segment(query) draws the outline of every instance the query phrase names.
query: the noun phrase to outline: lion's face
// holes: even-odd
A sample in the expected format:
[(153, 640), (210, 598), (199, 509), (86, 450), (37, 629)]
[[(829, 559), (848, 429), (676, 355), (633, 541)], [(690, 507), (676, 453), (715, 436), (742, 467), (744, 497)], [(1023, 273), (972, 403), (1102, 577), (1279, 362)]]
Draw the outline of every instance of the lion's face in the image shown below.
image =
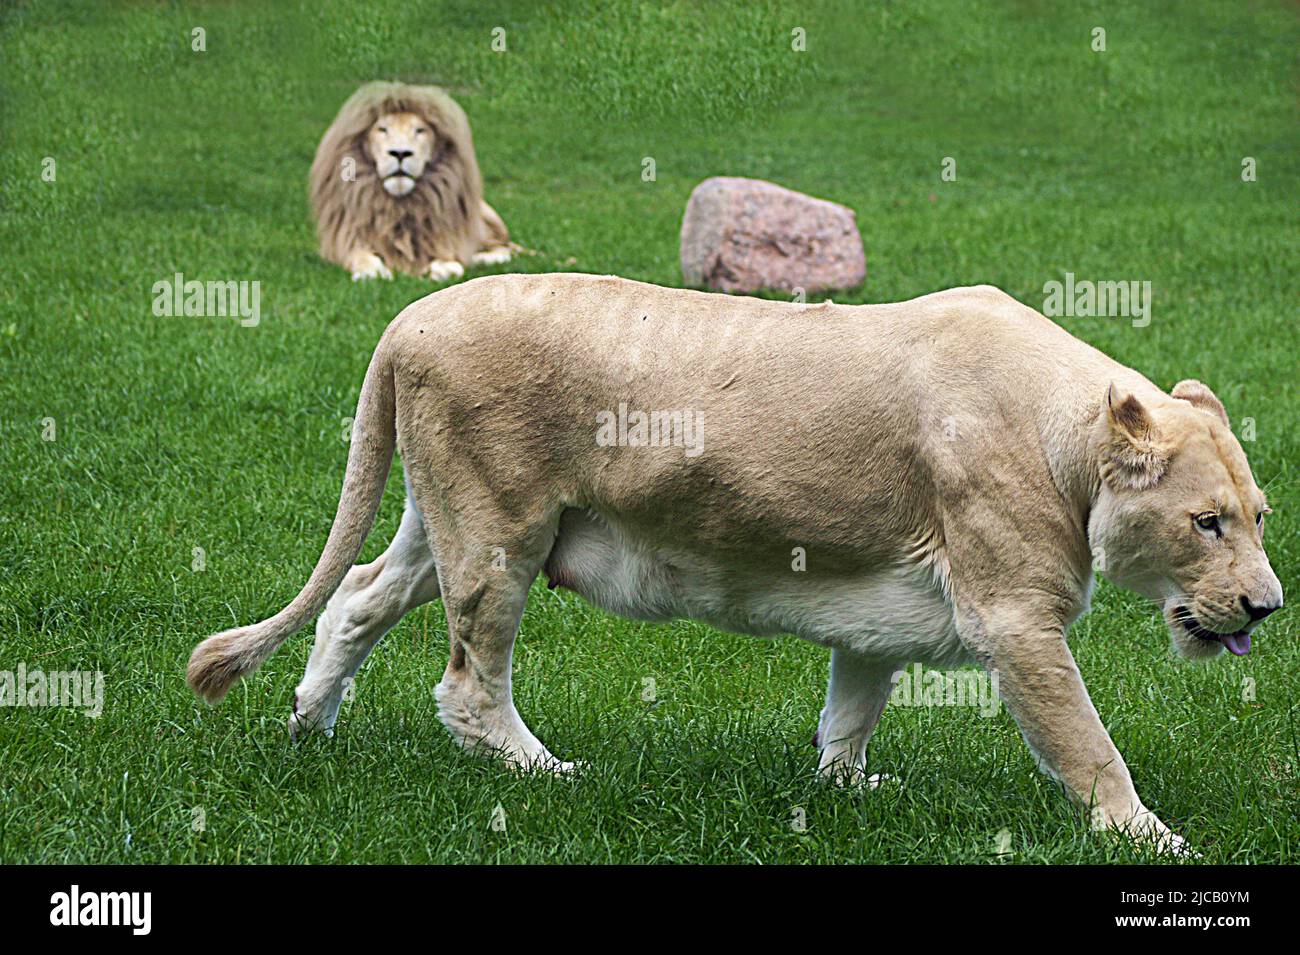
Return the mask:
[(1101, 492), (1089, 523), (1089, 538), (1100, 570), (1110, 579), (1160, 603), (1178, 654), (1201, 659), (1219, 654), (1224, 647), (1238, 656), (1250, 652), (1251, 632), (1265, 616), (1282, 606), (1283, 593), (1263, 548), (1263, 529), (1267, 505), (1219, 400), (1200, 382), (1186, 381), (1176, 386), (1171, 395), (1180, 400), (1152, 406), (1110, 390), (1097, 427), (1103, 478)]
[(414, 190), (417, 181), (424, 173), (434, 152), (436, 135), (432, 126), (416, 113), (402, 112), (381, 115), (370, 127), (365, 138), (365, 147), (386, 192), (395, 197), (406, 196)]

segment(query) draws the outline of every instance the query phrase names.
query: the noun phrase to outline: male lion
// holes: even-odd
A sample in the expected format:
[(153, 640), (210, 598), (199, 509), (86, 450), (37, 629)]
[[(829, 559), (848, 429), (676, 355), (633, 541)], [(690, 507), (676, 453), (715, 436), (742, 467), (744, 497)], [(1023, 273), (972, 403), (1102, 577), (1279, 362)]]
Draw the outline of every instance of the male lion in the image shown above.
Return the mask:
[[(1041, 767), (1092, 809), (1093, 821), (1175, 849), (1182, 843), (1144, 806), (1080, 679), (1064, 633), (1088, 605), (1095, 567), (1161, 605), (1177, 652), (1190, 657), (1248, 653), (1257, 622), (1282, 605), (1282, 591), (1261, 544), (1266, 503), (1219, 401), (1202, 383), (1184, 380), (1169, 395), (994, 287), (961, 288), (900, 303), (856, 306), (802, 305), (662, 288), (617, 278), (556, 274), (490, 276), (439, 292), (410, 305), (387, 327), (365, 376), (339, 508), (322, 555), (306, 586), (286, 608), (264, 622), (214, 635), (195, 648), (187, 679), (201, 697), (215, 701), (325, 607), (290, 721), (292, 730), (333, 728), (344, 687), (384, 632), (412, 608), (442, 595), (449, 629), (450, 661), (436, 692), (440, 718), (461, 744), (496, 752), (511, 764), (566, 769), (526, 727), (511, 699), (511, 654), (529, 587), (539, 573), (612, 612), (651, 621), (683, 616), (752, 635), (791, 633), (832, 648), (829, 690), (816, 734), (823, 775), (865, 781), (866, 747), (898, 672), (911, 661), (946, 666), (974, 660), (997, 674), (999, 691)], [(352, 567), (376, 513), (397, 444), (409, 487), (405, 515), (390, 548), (372, 564)], [(697, 447), (645, 428), (646, 417), (667, 411), (693, 418)]]
[(462, 276), (466, 265), (500, 264), (512, 257), (508, 234), (501, 217), (482, 199), (482, 184), (467, 118), (461, 108), (438, 87), (376, 82), (363, 86), (348, 99), (320, 142), (311, 171), (311, 195), (322, 257), (351, 271), (353, 279), (391, 278), (393, 269), (439, 282)]

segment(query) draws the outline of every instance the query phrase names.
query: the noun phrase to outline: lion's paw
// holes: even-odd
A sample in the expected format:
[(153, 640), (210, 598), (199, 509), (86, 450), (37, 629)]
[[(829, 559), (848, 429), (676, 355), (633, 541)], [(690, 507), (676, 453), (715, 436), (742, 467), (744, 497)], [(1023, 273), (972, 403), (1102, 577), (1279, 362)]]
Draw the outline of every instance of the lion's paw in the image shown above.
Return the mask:
[(442, 282), (462, 277), (465, 271), (464, 267), (460, 262), (453, 260), (433, 260), (429, 266), (428, 275), (435, 282)]
[(353, 281), (360, 281), (375, 278), (380, 278), (391, 281), (393, 275), (391, 271), (378, 256), (369, 253), (350, 274)]
[(503, 264), (511, 261), (512, 253), (508, 247), (499, 247), (478, 252), (472, 258), (472, 264), (478, 266), (486, 266)]

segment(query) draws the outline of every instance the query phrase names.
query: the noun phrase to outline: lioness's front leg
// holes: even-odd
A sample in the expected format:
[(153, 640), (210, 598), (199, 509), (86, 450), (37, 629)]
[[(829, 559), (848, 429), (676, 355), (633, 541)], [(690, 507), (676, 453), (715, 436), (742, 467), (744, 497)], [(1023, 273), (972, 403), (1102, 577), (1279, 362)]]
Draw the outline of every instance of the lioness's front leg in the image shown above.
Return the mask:
[(1026, 619), (1023, 614), (977, 613), (962, 626), (962, 638), (996, 679), (1001, 696), (1042, 771), (1061, 782), (1072, 797), (1089, 810), (1094, 829), (1118, 829), (1140, 840), (1153, 842), (1164, 851), (1181, 851), (1184, 842), (1142, 804), (1123, 758), (1114, 745), (1088, 695), (1059, 623)]
[(353, 281), (357, 281), (375, 278), (392, 279), (392, 273), (379, 256), (368, 249), (361, 247), (356, 247), (348, 254), (345, 267), (349, 270)]
[(832, 650), (830, 678), (826, 702), (820, 716), (814, 743), (820, 750), (819, 773), (839, 784), (877, 786), (883, 777), (876, 775), (868, 777), (866, 771), (867, 746), (897, 680), (898, 664), (869, 660), (850, 650), (837, 648)]

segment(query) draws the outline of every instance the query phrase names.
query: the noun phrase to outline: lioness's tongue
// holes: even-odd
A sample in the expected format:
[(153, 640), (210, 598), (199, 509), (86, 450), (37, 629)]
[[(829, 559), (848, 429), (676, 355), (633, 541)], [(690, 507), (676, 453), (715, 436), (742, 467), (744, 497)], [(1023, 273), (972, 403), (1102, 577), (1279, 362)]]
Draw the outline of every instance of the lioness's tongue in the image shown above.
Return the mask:
[(1251, 648), (1251, 639), (1249, 634), (1243, 633), (1226, 634), (1221, 637), (1223, 643), (1232, 654), (1239, 656), (1243, 656), (1249, 653)]

